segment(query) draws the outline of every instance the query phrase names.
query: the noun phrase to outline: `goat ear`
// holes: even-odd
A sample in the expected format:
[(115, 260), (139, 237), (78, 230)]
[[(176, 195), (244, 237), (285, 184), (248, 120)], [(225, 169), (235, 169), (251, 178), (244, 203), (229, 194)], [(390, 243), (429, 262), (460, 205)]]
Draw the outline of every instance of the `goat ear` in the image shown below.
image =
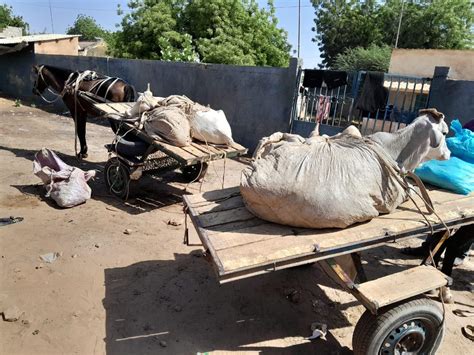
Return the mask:
[(430, 145), (432, 148), (436, 148), (439, 147), (445, 137), (444, 136), (439, 130), (435, 129), (431, 129), (430, 136)]
[(429, 115), (439, 122), (443, 119), (444, 119), (445, 115), (437, 110), (436, 108), (429, 108), (427, 109), (423, 109), (419, 110), (419, 115)]
[(39, 71), (39, 67), (37, 65), (33, 65), (32, 68), (35, 73), (38, 73)]

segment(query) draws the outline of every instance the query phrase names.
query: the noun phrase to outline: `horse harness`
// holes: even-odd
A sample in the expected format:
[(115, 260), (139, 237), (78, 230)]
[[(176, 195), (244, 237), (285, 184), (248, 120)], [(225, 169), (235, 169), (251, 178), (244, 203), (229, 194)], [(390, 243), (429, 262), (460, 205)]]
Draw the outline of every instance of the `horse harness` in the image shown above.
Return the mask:
[[(99, 75), (96, 71), (87, 70), (83, 72), (72, 72), (66, 80), (63, 88), (61, 92), (57, 93), (50, 89), (48, 84), (47, 90), (57, 97), (53, 100), (48, 100), (38, 91), (39, 96), (48, 103), (53, 103), (60, 98), (63, 98), (66, 93), (72, 94), (76, 97), (79, 86), (83, 81), (96, 81), (88, 91), (97, 95), (102, 87), (107, 83), (104, 100), (107, 96), (111, 87), (117, 83), (122, 78)], [(43, 73), (44, 65), (41, 65), (38, 70), (38, 76), (35, 84), (35, 88), (37, 87), (38, 79), (41, 78), (45, 84), (46, 82)]]

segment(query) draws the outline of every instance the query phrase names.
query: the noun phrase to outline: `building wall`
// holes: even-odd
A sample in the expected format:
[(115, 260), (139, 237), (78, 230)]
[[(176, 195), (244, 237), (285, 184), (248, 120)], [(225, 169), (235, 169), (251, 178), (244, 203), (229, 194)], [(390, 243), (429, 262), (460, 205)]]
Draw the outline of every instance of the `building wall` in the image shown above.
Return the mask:
[(451, 67), (449, 78), (457, 80), (474, 80), (474, 50), (436, 50), (414, 49), (393, 49), (389, 69), (389, 73), (406, 75), (410, 75), (422, 77), (432, 77), (435, 67), (438, 66)]
[(428, 107), (433, 107), (444, 113), (448, 122), (454, 119), (459, 119), (463, 125), (474, 118), (474, 81), (460, 80), (450, 80), (450, 68), (446, 67), (437, 67), (434, 73), (433, 80), (431, 86), (430, 101), (429, 99)]
[(47, 41), (35, 42), (34, 45), (35, 54), (67, 55), (78, 55), (78, 37), (70, 37), (72, 38), (67, 38), (55, 40)]
[[(253, 150), (261, 138), (277, 131), (289, 132), (291, 106), (296, 85), (297, 65), (296, 59), (292, 60), (289, 68), (253, 67), (175, 62), (166, 62), (147, 60), (131, 60), (93, 57), (71, 56), (36, 55), (25, 53), (12, 53), (0, 57), (0, 91), (19, 98), (32, 98), (32, 89), (35, 77), (31, 69), (33, 64), (46, 64), (74, 70), (93, 70), (107, 75), (120, 77), (134, 85), (137, 91), (144, 91), (148, 82), (155, 96), (166, 96), (174, 94), (184, 95), (197, 102), (224, 111), (231, 126), (236, 141)], [(57, 108), (64, 110), (64, 105)]]
[(6, 26), (3, 30), (0, 31), (0, 38), (17, 37), (22, 36), (23, 31), (22, 28), (10, 26)]
[(100, 41), (93, 45), (89, 46), (85, 48), (81, 51), (80, 50), (79, 55), (83, 56), (102, 57), (106, 57), (108, 48), (107, 43), (104, 41)]

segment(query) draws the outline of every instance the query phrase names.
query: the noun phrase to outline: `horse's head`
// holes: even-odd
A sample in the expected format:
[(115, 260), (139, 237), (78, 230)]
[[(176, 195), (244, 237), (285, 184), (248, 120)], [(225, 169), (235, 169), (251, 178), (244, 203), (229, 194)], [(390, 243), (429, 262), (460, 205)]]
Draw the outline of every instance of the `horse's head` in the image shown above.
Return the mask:
[(33, 67), (33, 71), (36, 75), (36, 77), (33, 88), (33, 94), (38, 95), (42, 94), (44, 91), (48, 86), (44, 76), (44, 65), (34, 65)]

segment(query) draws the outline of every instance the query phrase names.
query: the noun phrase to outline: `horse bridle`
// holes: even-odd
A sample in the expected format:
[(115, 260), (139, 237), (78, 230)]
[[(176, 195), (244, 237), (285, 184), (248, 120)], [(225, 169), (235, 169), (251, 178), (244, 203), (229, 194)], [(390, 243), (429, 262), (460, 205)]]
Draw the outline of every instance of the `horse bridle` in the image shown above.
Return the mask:
[[(45, 79), (43, 72), (45, 65), (41, 65), (37, 70), (38, 74), (35, 81), (33, 89), (35, 93), (41, 97), (45, 102), (49, 103), (53, 103), (63, 97), (67, 89), (68, 85), (67, 85), (69, 81), (74, 73), (74, 72), (70, 74), (69, 78), (66, 81), (63, 90), (59, 93), (54, 92), (56, 91), (51, 90), (49, 86), (50, 86)], [(39, 92), (38, 85), (40, 77), (46, 86), (46, 90), (47, 90), (52, 94), (56, 96), (56, 98), (52, 100), (50, 100), (46, 99), (40, 91)]]

